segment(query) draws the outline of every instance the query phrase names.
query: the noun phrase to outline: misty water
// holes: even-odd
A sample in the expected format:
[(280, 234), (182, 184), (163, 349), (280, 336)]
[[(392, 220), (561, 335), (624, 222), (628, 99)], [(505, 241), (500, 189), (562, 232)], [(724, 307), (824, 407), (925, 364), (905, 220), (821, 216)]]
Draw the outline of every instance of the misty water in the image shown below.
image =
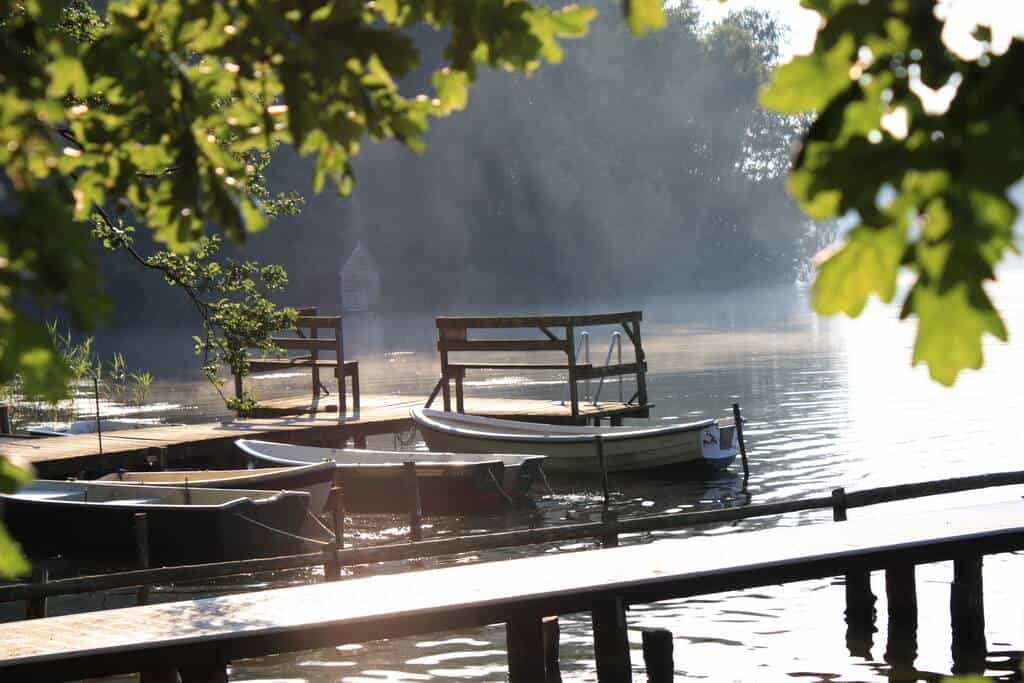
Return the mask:
[[(651, 400), (657, 404), (651, 422), (724, 415), (737, 399), (746, 415), (751, 473), (749, 491), (744, 493), (738, 463), (727, 473), (705, 482), (684, 482), (612, 476), (613, 502), (622, 514), (714, 508), (824, 494), (837, 485), (852, 489), (1020, 468), (1023, 400), (1019, 344), (987, 344), (985, 370), (966, 373), (952, 390), (931, 383), (924, 368), (910, 369), (912, 326), (897, 322), (895, 309), (871, 305), (860, 320), (822, 319), (810, 313), (806, 291), (795, 286), (708, 296), (679, 296), (587, 307), (589, 312), (643, 307)], [(677, 681), (889, 680), (884, 579), (877, 571), (872, 580), (880, 619), (867, 651), (854, 656), (847, 647), (843, 587), (840, 577), (630, 607), (629, 625), (666, 627), (674, 634)], [(506, 680), (504, 626), (485, 627), (233, 662), (230, 680), (268, 682)], [(369, 320), (361, 332), (347, 319), (346, 335), (362, 338), (361, 366), (365, 393), (425, 393), (437, 376), (431, 317)], [(1024, 610), (1019, 599), (1021, 558), (1011, 554), (986, 557), (984, 572), (989, 675), (1011, 677), (1024, 647)], [(555, 496), (538, 494), (537, 510), (494, 517), (428, 519), (427, 535), (447, 535), (598, 518), (602, 496), (595, 481), (554, 480)], [(948, 563), (921, 566), (916, 574), (920, 614), (915, 667), (927, 679), (951, 672), (949, 590), (953, 567)], [(588, 614), (561, 618), (561, 661), (563, 681), (596, 681)], [(1021, 498), (1021, 488), (1013, 487), (852, 510), (850, 519), (876, 518), (880, 525), (899, 524), (904, 512), (991, 501)], [(699, 535), (739, 534), (780, 525), (833, 524), (829, 512), (815, 512), (622, 538), (623, 545)], [(468, 396), (522, 396), (559, 398), (558, 378), (492, 374), (467, 383)], [(578, 542), (353, 569), (357, 576), (597, 547), (593, 542)], [(185, 588), (161, 587), (156, 599), (165, 600), (307, 582), (319, 572), (312, 570)], [(1009, 271), (994, 292), (1013, 332), (1024, 329), (1024, 271)], [(353, 518), (355, 544), (401, 538), (405, 530), (402, 518)], [(215, 413), (208, 393), (184, 382), (170, 383), (182, 405), (202, 405), (201, 414)], [(263, 393), (300, 391), (309, 381), (302, 377), (261, 380)], [(639, 633), (630, 632), (635, 680), (644, 680)], [(603, 361), (609, 331), (597, 329), (591, 344), (595, 362)], [(370, 350), (381, 338), (405, 341), (385, 352)], [(371, 446), (392, 447), (397, 437), (371, 438)], [(59, 612), (83, 607), (76, 600), (55, 603)], [(613, 382), (602, 389), (604, 398), (615, 398), (619, 388)], [(105, 605), (130, 604), (128, 595), (107, 598)]]

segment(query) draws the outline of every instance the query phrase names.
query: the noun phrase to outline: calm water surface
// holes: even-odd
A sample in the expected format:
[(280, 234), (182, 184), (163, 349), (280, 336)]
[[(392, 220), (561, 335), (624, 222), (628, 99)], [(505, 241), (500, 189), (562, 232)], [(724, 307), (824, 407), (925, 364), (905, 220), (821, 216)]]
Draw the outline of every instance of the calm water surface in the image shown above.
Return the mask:
[[(651, 422), (721, 415), (738, 399), (746, 415), (752, 477), (746, 494), (735, 472), (701, 483), (613, 478), (614, 502), (621, 514), (710, 508), (822, 494), (837, 486), (856, 488), (1021, 468), (1021, 444), (1024, 440), (1021, 344), (987, 345), (985, 371), (965, 374), (953, 390), (930, 383), (923, 368), (909, 369), (913, 327), (895, 322), (895, 312), (874, 305), (857, 321), (817, 318), (809, 313), (804, 290), (784, 288), (718, 298), (645, 302), (644, 336), (650, 365), (649, 393), (657, 404)], [(887, 681), (884, 578), (877, 572), (873, 582), (881, 618), (867, 651), (854, 656), (847, 647), (842, 583), (827, 579), (631, 607), (629, 625), (666, 627), (673, 632), (678, 681)], [(230, 680), (259, 682), (502, 681), (507, 677), (503, 625), (235, 662)], [(1024, 603), (1019, 599), (1024, 557), (1000, 554), (985, 561), (986, 622), (991, 676), (1010, 677), (1024, 646)], [(951, 671), (949, 609), (950, 563), (918, 568), (919, 627), (915, 667), (925, 681)], [(487, 518), (431, 520), (433, 535), (453, 534), (597, 517), (601, 495), (593, 484), (561, 479), (532, 513)], [(436, 355), (429, 350), (433, 326), (425, 319), (426, 331), (404, 352), (362, 357), (365, 392), (425, 393), (436, 378)], [(561, 644), (563, 681), (596, 681), (588, 614), (563, 617)], [(1022, 497), (1016, 487), (853, 510), (850, 518), (876, 516), (881, 524), (897, 523), (905, 511)], [(778, 525), (832, 523), (829, 514), (809, 513), (623, 539), (623, 544), (657, 542), (659, 538), (746, 532)], [(470, 383), (469, 396), (558, 396), (562, 386), (550, 379), (490, 375)], [(357, 575), (592, 548), (592, 543), (572, 543), (414, 563), (392, 563), (353, 571)], [(995, 293), (1013, 333), (1024, 334), (1024, 272), (1010, 272)], [(160, 600), (184, 599), (213, 592), (306, 582), (310, 574), (291, 573), (228, 585), (162, 590)], [(354, 542), (376, 542), (403, 535), (402, 519), (352, 520), (359, 530)], [(597, 331), (592, 341), (595, 363), (604, 359), (608, 331)], [(638, 634), (631, 633), (635, 679), (644, 680)], [(615, 383), (603, 387), (605, 399), (618, 395)], [(391, 447), (392, 437), (376, 437), (376, 446)], [(127, 600), (115, 595), (109, 606)], [(57, 608), (76, 609), (74, 601)]]

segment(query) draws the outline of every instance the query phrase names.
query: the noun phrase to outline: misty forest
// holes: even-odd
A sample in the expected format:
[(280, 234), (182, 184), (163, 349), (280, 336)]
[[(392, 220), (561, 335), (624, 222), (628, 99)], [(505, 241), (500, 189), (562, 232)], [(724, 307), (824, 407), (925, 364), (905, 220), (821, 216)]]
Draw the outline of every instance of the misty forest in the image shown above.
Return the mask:
[[(784, 191), (784, 177), (801, 119), (763, 111), (755, 99), (778, 57), (784, 29), (767, 13), (750, 9), (730, 14), (718, 24), (704, 25), (693, 3), (669, 11), (667, 29), (635, 41), (612, 7), (602, 12), (584, 39), (566, 42), (564, 63), (526, 75), (482, 70), (470, 107), (434, 124), (426, 137), (426, 151), (418, 155), (394, 143), (368, 145), (354, 162), (358, 188), (348, 199), (331, 193), (307, 196), (300, 215), (276, 218), (272, 229), (250, 237), (244, 256), (283, 265), (291, 277), (280, 303), (339, 308), (339, 270), (357, 243), (363, 241), (381, 271), (381, 310), (441, 312), (499, 306), (582, 306), (614, 296), (656, 291), (711, 290), (794, 281), (812, 254), (833, 236), (820, 237)], [(109, 289), (116, 301), (113, 328), (160, 323), (166, 311), (192, 316), (185, 298), (117, 251), (102, 256)], [(310, 163), (283, 149), (268, 168), (268, 183), (275, 193), (304, 189)], [(404, 92), (421, 91), (446, 39), (443, 35), (422, 30), (414, 35), (423, 52), (424, 67), (401, 83)]]

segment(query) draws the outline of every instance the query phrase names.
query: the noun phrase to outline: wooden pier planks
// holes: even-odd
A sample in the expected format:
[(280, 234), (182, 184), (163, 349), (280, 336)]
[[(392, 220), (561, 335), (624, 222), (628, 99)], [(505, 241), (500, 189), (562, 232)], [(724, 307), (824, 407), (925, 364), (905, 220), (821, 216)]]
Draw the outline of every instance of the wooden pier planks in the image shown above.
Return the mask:
[[(343, 437), (408, 430), (412, 425), (408, 409), (425, 404), (424, 396), (370, 395), (362, 397), (362, 408), (358, 415), (340, 415), (328, 400), (321, 399), (313, 412), (274, 418), (247, 418), (228, 421), (104, 432), (102, 436), (104, 458), (100, 457), (97, 436), (93, 434), (36, 438), (0, 437), (0, 454), (17, 456), (36, 467), (39, 475), (46, 477), (72, 476), (82, 470), (119, 467), (121, 458), (145, 457), (150, 448), (165, 448), (183, 451), (231, 448), (231, 443), (237, 438), (264, 438), (318, 445), (335, 444)], [(569, 408), (556, 402), (541, 400), (481, 398), (468, 400), (469, 412), (498, 417), (539, 418), (568, 415)], [(309, 398), (274, 401), (274, 405), (309, 404)], [(602, 403), (601, 410), (625, 408), (624, 404)], [(187, 459), (190, 453), (182, 452), (181, 459)]]
[(589, 611), (606, 601), (646, 602), (837, 575), (854, 568), (879, 569), (1024, 549), (1024, 502), (1013, 502), (894, 516), (878, 515), (844, 523), (841, 528), (828, 524), (656, 542), (646, 545), (552, 555), (334, 582), (191, 601), (113, 610), (0, 625), (0, 678), (12, 680), (94, 676), (179, 665), (207, 651), (225, 660), (497, 623), (521, 623), (550, 615)]

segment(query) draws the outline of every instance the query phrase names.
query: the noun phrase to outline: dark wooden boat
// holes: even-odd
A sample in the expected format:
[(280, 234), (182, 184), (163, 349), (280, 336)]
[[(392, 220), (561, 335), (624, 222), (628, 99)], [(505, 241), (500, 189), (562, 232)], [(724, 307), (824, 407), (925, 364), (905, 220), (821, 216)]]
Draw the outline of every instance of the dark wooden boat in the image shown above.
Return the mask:
[(184, 486), (206, 488), (260, 490), (281, 490), (304, 491), (310, 494), (310, 509), (315, 512), (322, 511), (327, 501), (334, 480), (335, 468), (332, 463), (322, 462), (297, 466), (289, 466), (258, 469), (226, 470), (185, 470), (121, 472), (106, 475), (96, 481), (163, 486)]
[(135, 558), (135, 514), (146, 513), (151, 564), (158, 565), (209, 562), (307, 552), (320, 546), (302, 539), (311, 537), (324, 542), (330, 538), (313, 520), (309, 511), (309, 493), (290, 491), (229, 490), (94, 482), (37, 480), (21, 488), (17, 493), (1, 496), (6, 527), (29, 554), (37, 557), (59, 555), (76, 558), (116, 562), (131, 561)]
[(437, 515), (497, 512), (517, 503), (526, 502), (529, 488), (541, 475), (543, 456), (525, 455), (380, 451), (360, 449), (332, 449), (243, 439), (235, 442), (256, 467), (295, 465), (329, 461), (336, 464), (335, 482), (342, 488), (346, 510), (359, 513), (398, 513), (408, 510), (404, 470), (404, 462), (414, 462), (423, 512)]

